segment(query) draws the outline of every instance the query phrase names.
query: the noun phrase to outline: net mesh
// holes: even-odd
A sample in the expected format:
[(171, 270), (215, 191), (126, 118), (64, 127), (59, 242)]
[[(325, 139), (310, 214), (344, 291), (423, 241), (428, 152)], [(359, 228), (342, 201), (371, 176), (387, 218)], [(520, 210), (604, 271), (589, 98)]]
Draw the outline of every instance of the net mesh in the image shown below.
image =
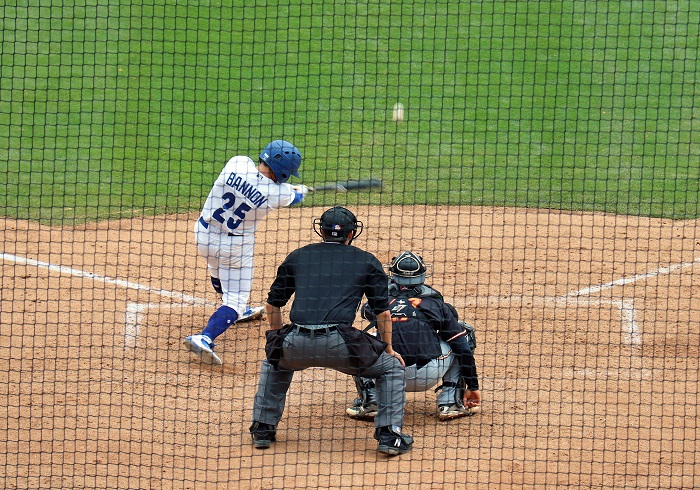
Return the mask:
[[(0, 488), (393, 488), (414, 486), (698, 488), (698, 424), (700, 118), (699, 69), (700, 3), (692, 0), (654, 1), (344, 1), (4, 0), (0, 6), (0, 313)], [(216, 339), (214, 350), (224, 364), (210, 366), (185, 349), (184, 338), (202, 331), (221, 304), (193, 233), (215, 180), (232, 156), (249, 156), (256, 165), (262, 148), (277, 138), (292, 142), (302, 153), (301, 177), (288, 182), (317, 188), (299, 204), (274, 210), (257, 225), (249, 306), (264, 305), (280, 264), (293, 250), (318, 241), (311, 222), (332, 205), (347, 206), (364, 224), (364, 234), (353, 243), (386, 264), (403, 250), (416, 251), (429, 265), (428, 281), (476, 331), (482, 412), (473, 417), (440, 421), (435, 391), (407, 392), (403, 430), (415, 438), (412, 452), (394, 459), (378, 456), (373, 424), (345, 416), (357, 395), (352, 377), (330, 369), (312, 368), (295, 373), (273, 447), (264, 451), (253, 448), (249, 432), (268, 326), (267, 316), (234, 325)], [(237, 219), (231, 203), (227, 234)], [(292, 301), (281, 309), (287, 321)], [(358, 314), (353, 326), (367, 326)]]

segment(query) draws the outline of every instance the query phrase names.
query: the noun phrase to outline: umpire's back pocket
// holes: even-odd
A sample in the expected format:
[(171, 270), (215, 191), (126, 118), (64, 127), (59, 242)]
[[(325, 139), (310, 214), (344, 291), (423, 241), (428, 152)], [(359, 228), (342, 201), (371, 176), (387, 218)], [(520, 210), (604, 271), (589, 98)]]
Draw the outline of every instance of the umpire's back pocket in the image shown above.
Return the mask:
[(267, 330), (265, 334), (266, 338), (265, 352), (268, 362), (276, 367), (278, 365), (282, 355), (284, 337), (290, 332), (292, 326), (290, 323), (277, 330)]

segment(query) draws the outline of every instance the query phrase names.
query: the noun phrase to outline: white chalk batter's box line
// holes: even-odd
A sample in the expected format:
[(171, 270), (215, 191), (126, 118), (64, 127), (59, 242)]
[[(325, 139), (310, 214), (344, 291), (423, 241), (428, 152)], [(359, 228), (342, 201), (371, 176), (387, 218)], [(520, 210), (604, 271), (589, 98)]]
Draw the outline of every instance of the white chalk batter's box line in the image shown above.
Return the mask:
[(180, 301), (180, 303), (147, 303), (127, 302), (125, 314), (125, 347), (134, 347), (138, 336), (142, 316), (150, 309), (168, 309), (192, 306), (203, 306), (212, 307), (217, 305), (202, 298), (144, 285), (137, 283), (109, 277), (81, 270), (49, 263), (5, 253), (1, 253), (0, 257), (3, 261), (40, 268), (63, 275), (67, 275), (89, 279), (99, 282), (125, 288), (154, 294), (165, 298), (169, 298)]
[[(493, 296), (476, 298), (478, 304), (495, 305), (500, 306), (504, 304), (509, 306), (517, 302), (522, 303), (523, 299), (532, 300), (541, 305), (610, 305), (619, 310), (621, 321), (621, 329), (624, 335), (624, 344), (631, 347), (639, 347), (642, 342), (642, 331), (636, 319), (634, 299), (598, 299), (586, 297), (606, 290), (659, 276), (672, 274), (694, 266), (700, 263), (700, 256), (692, 261), (675, 264), (644, 273), (622, 278), (600, 285), (592, 286), (555, 297), (527, 297), (519, 296), (501, 297)], [(217, 306), (205, 299), (185, 294), (147, 286), (132, 282), (108, 277), (80, 270), (5, 253), (1, 253), (0, 257), (3, 261), (42, 268), (65, 275), (71, 275), (121, 287), (152, 293), (162, 297), (175, 299), (181, 302), (172, 304), (127, 302), (125, 314), (125, 347), (135, 347), (142, 318), (149, 310), (181, 308), (194, 305), (203, 306)], [(461, 302), (465, 304), (455, 304), (455, 306), (466, 306), (466, 301)]]
[[(517, 296), (503, 297), (493, 296), (476, 298), (476, 305), (484, 307), (509, 307), (521, 305), (525, 302), (532, 302), (532, 306), (538, 306), (551, 307), (572, 305), (577, 306), (593, 306), (608, 305), (618, 311), (621, 319), (621, 330), (624, 336), (623, 345), (634, 347), (640, 346), (642, 341), (641, 336), (641, 330), (636, 318), (636, 312), (633, 300), (584, 298), (579, 296), (571, 297), (566, 295), (561, 297), (545, 296)], [(464, 307), (471, 304), (467, 301), (452, 302), (453, 306)]]

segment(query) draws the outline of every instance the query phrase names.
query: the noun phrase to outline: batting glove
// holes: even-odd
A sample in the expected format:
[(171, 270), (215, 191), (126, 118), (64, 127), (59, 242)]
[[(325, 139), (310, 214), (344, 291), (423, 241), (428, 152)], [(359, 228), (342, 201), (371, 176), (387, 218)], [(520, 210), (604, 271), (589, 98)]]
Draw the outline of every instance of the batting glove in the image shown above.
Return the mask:
[(298, 185), (292, 185), (292, 187), (295, 192), (304, 196), (309, 192), (309, 188), (305, 185), (301, 184), (296, 184)]

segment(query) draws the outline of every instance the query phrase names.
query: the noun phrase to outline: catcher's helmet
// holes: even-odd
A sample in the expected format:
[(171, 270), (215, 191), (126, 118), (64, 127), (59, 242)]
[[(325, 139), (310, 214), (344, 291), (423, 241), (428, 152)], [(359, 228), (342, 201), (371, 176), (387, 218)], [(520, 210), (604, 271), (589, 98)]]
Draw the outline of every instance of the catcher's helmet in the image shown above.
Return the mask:
[(315, 232), (326, 242), (335, 242), (344, 243), (347, 239), (350, 233), (354, 232), (353, 236), (349, 243), (363, 232), (363, 223), (357, 220), (354, 214), (347, 209), (341, 206), (336, 206), (325, 211), (320, 218), (314, 219), (313, 226)]
[(270, 167), (274, 174), (277, 182), (282, 183), (286, 182), (292, 176), (299, 177), (298, 170), (302, 161), (302, 157), (300, 151), (292, 144), (283, 140), (275, 140), (268, 144), (263, 150), (259, 158), (263, 162)]
[(410, 251), (405, 251), (392, 259), (389, 269), (391, 279), (400, 286), (415, 286), (422, 285), (425, 281), (427, 269), (426, 265), (420, 256)]

